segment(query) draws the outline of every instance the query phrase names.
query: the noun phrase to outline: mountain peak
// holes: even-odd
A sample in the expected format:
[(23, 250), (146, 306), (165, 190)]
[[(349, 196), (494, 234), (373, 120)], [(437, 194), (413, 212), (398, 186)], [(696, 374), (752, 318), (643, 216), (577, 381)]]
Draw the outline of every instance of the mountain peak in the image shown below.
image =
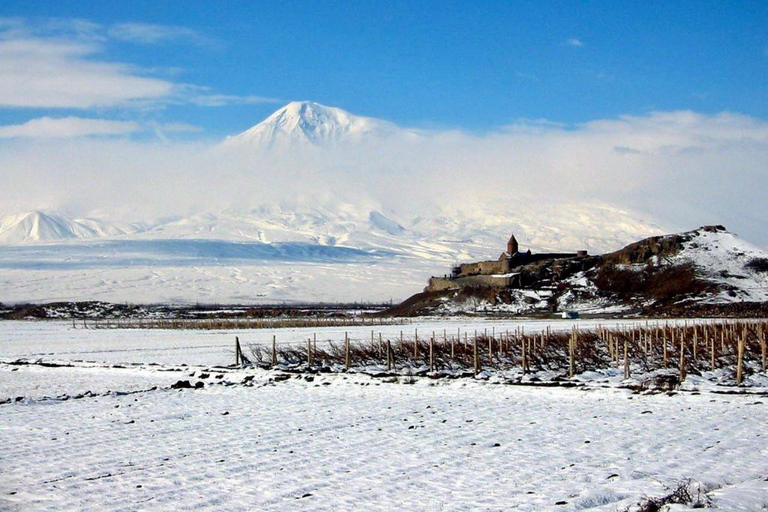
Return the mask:
[(340, 108), (330, 107), (311, 101), (293, 101), (276, 111), (260, 123), (240, 134), (227, 139), (227, 145), (248, 145), (264, 149), (276, 146), (327, 146), (339, 143), (359, 141), (370, 136), (383, 135), (395, 132), (398, 128), (393, 124), (382, 120), (354, 115)]

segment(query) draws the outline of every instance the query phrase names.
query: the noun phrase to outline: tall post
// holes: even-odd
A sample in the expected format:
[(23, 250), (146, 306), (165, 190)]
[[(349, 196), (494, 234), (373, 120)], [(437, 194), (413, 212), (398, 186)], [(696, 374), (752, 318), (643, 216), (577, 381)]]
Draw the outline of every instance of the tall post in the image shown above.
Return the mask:
[(695, 324), (693, 327), (694, 331), (693, 332), (693, 357), (694, 365), (697, 358), (697, 348), (698, 342), (697, 327)]
[(760, 331), (761, 352), (762, 360), (762, 372), (765, 373), (766, 369), (766, 341), (765, 333), (761, 324)]
[(473, 361), (474, 374), (476, 377), (479, 371), (479, 365), (478, 348), (477, 337), (474, 338), (473, 347), (473, 352), (474, 354)]
[(571, 336), (569, 342), (569, 377), (574, 377), (574, 363), (576, 339), (576, 332), (575, 327), (572, 329)]
[(627, 379), (630, 377), (630, 368), (628, 354), (628, 342), (626, 337), (625, 336), (624, 343), (624, 378)]
[(277, 362), (276, 340), (276, 335), (273, 335), (272, 346), (272, 353), (271, 366), (274, 367), (276, 366)]
[(388, 370), (392, 370), (393, 362), (394, 357), (392, 351), (391, 344), (390, 340), (387, 340), (387, 358)]
[(239, 337), (236, 336), (235, 357), (235, 366), (240, 366), (242, 363), (241, 353), (241, 349), (239, 341)]
[(684, 345), (685, 339), (681, 333), (680, 340), (680, 348), (679, 371), (679, 382), (683, 382), (686, 376), (685, 359), (685, 353), (684, 349), (685, 349)]
[(742, 336), (738, 341), (738, 348), (737, 371), (737, 385), (741, 385), (743, 380), (743, 362), (746, 340), (746, 335), (747, 331), (745, 326)]
[(489, 366), (493, 366), (493, 343), (492, 345), (493, 339), (494, 338), (490, 337), (488, 339), (488, 356)]
[(434, 335), (430, 338), (429, 347), (429, 357), (430, 372), (431, 374), (434, 370), (434, 353), (433, 349), (434, 339)]
[(345, 369), (349, 371), (351, 361), (350, 354), (350, 343), (349, 339), (348, 334), (349, 333), (345, 332)]
[(312, 367), (313, 361), (312, 346), (312, 342), (311, 338), (308, 338), (307, 345), (307, 358), (308, 366)]
[(527, 370), (527, 361), (526, 346), (524, 338), (520, 338), (521, 348), (521, 365), (523, 374), (527, 373), (526, 368)]
[(415, 329), (414, 348), (414, 353), (413, 355), (415, 360), (418, 358), (418, 329)]

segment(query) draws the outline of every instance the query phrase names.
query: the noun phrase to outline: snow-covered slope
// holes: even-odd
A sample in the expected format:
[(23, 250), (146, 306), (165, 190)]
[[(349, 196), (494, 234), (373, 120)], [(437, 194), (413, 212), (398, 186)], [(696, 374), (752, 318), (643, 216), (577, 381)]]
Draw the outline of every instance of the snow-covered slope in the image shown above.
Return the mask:
[[(522, 313), (574, 310), (583, 313), (609, 313), (632, 312), (684, 314), (692, 311), (696, 314), (708, 314), (723, 311), (739, 312), (730, 306), (744, 307), (744, 303), (763, 303), (768, 301), (768, 253), (719, 226), (706, 226), (693, 231), (647, 238), (631, 244), (617, 251), (603, 255), (532, 263), (515, 270), (526, 284), (522, 288), (477, 289), (456, 287), (438, 294), (417, 294), (399, 307), (401, 313), (505, 312)], [(758, 311), (760, 306), (754, 305), (753, 310)]]
[(122, 235), (136, 230), (123, 227), (114, 226), (97, 219), (80, 219), (72, 220), (58, 215), (48, 214), (38, 211), (34, 211), (5, 217), (0, 222), (0, 244), (16, 244), (40, 242), (55, 242), (75, 239)]
[(709, 227), (689, 232), (689, 237), (682, 245), (682, 251), (669, 259), (672, 264), (690, 263), (696, 267), (701, 278), (718, 285), (717, 293), (706, 298), (707, 302), (717, 303), (728, 302), (751, 301), (761, 302), (768, 301), (768, 252), (763, 250), (732, 233), (718, 227)]
[(293, 145), (306, 146), (325, 146), (345, 142), (357, 142), (366, 138), (383, 136), (397, 132), (400, 128), (389, 122), (372, 118), (357, 116), (338, 108), (325, 106), (312, 101), (297, 101), (290, 103), (273, 113), (267, 119), (238, 135), (230, 137), (225, 141), (225, 145), (232, 147), (246, 146), (263, 149)]
[[(652, 224), (635, 220), (634, 214), (591, 204), (571, 205), (567, 208), (502, 214), (491, 204), (458, 210), (425, 211), (420, 215), (396, 212), (379, 205), (338, 203), (314, 206), (265, 205), (247, 210), (230, 210), (186, 216), (154, 223), (141, 231), (117, 235), (81, 230), (85, 223), (66, 222), (63, 237), (29, 240), (28, 231), (0, 253), (0, 301), (31, 301), (99, 299), (116, 302), (238, 302), (292, 300), (298, 301), (399, 300), (422, 288), (428, 276), (446, 274), (455, 262), (490, 257), (502, 251), (510, 233), (515, 233), (524, 248), (570, 250), (585, 248), (591, 251), (615, 249), (628, 242), (661, 230)], [(610, 225), (595, 229), (607, 214), (614, 220)]]

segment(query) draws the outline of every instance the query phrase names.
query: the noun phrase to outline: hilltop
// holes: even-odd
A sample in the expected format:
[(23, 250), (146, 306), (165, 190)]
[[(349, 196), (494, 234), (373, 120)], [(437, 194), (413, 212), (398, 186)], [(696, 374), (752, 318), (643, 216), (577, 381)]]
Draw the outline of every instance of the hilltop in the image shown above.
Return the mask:
[(692, 231), (646, 238), (612, 253), (578, 258), (555, 258), (522, 265), (516, 273), (515, 285), (506, 287), (462, 286), (436, 291), (427, 291), (414, 295), (388, 313), (410, 315), (467, 313), (514, 314), (546, 314), (574, 311), (583, 314), (681, 314), (766, 314), (768, 298), (768, 253), (760, 249), (720, 226), (706, 226)]

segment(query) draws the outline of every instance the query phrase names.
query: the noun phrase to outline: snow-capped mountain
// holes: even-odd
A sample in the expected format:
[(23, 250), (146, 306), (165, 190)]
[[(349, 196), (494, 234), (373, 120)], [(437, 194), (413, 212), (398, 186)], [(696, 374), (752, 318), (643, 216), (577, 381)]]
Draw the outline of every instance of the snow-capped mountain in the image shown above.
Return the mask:
[(0, 244), (16, 244), (46, 242), (56, 242), (76, 239), (123, 235), (136, 229), (114, 226), (97, 219), (79, 219), (73, 220), (57, 215), (44, 213), (39, 211), (32, 211), (6, 217), (0, 220)]
[(392, 123), (368, 117), (357, 116), (338, 108), (325, 106), (312, 101), (297, 101), (290, 103), (276, 111), (265, 120), (242, 133), (225, 139), (224, 145), (230, 147), (251, 147), (263, 149), (295, 145), (302, 146), (325, 146), (348, 142), (356, 142), (373, 137), (387, 136), (402, 130)]

